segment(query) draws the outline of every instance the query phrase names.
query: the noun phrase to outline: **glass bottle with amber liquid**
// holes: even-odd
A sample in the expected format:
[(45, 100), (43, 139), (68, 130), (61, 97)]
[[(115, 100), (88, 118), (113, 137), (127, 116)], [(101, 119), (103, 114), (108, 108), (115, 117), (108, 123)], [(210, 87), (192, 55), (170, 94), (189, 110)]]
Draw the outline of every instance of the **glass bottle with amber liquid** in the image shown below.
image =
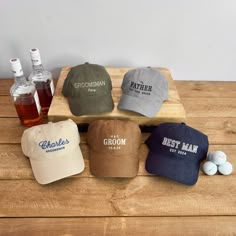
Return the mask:
[(44, 116), (47, 116), (50, 106), (54, 92), (54, 86), (53, 82), (52, 75), (50, 72), (45, 70), (42, 64), (39, 50), (36, 48), (34, 48), (30, 50), (30, 54), (31, 58), (33, 71), (32, 72), (29, 77), (29, 81), (32, 81), (35, 85), (38, 93), (40, 104), (41, 105)]
[(43, 115), (41, 109), (37, 92), (35, 86), (32, 82), (27, 81), (23, 73), (22, 67), (19, 59), (15, 58), (10, 60), (11, 68), (15, 78), (14, 84), (12, 86), (10, 90), (10, 93), (13, 98), (15, 108), (22, 125), (29, 127), (32, 126), (36, 125), (41, 124), (43, 119)]

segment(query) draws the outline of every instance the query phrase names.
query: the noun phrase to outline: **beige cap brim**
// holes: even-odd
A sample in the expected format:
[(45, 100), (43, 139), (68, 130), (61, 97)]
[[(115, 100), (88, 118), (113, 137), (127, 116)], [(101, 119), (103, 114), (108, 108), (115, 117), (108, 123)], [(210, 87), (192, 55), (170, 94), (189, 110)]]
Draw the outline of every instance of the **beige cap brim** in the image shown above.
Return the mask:
[(73, 151), (66, 154), (66, 156), (57, 157), (43, 160), (30, 159), (31, 164), (34, 175), (38, 183), (43, 184), (47, 184), (66, 177), (81, 173), (84, 169), (85, 166), (83, 158), (79, 144)]

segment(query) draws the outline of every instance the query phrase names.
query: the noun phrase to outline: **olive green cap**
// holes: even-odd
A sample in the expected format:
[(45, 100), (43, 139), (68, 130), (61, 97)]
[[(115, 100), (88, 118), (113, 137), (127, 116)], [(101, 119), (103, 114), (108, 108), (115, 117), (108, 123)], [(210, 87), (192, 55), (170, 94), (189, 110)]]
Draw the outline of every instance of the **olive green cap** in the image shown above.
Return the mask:
[(72, 113), (77, 116), (82, 115), (94, 114), (99, 113), (110, 112), (114, 109), (114, 104), (111, 93), (112, 87), (111, 79), (108, 73), (104, 67), (99, 65), (86, 63), (72, 68), (65, 79), (62, 91), (63, 95), (67, 97), (70, 109)]

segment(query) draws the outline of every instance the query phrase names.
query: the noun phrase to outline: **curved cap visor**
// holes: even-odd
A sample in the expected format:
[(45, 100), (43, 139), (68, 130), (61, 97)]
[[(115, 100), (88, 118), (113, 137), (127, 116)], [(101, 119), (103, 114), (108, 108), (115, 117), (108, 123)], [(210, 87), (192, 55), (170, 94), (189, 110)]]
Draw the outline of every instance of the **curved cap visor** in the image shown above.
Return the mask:
[(145, 167), (146, 169), (149, 173), (169, 178), (178, 182), (188, 185), (193, 185), (197, 182), (198, 178), (199, 171), (200, 165), (200, 161), (186, 158), (184, 159), (174, 159), (174, 157), (166, 157), (161, 155), (157, 155), (156, 153), (149, 151), (148, 157), (147, 158)]
[(99, 154), (91, 150), (90, 151), (90, 170), (93, 175), (97, 177), (128, 177), (126, 178), (134, 177), (136, 176), (138, 171), (139, 165), (138, 153), (131, 153), (135, 156), (131, 156), (131, 154), (122, 156), (118, 155), (106, 156), (103, 154)]
[(121, 110), (127, 110), (131, 111), (136, 112), (150, 118), (155, 117), (157, 112), (159, 111), (162, 105), (163, 101), (159, 101), (159, 102), (155, 100), (155, 103), (151, 101), (142, 99), (124, 94), (123, 94), (119, 101), (118, 108)]
[(74, 152), (67, 153), (67, 156), (54, 157), (49, 159), (49, 158), (42, 160), (38, 160), (31, 158), (30, 159), (31, 164), (35, 178), (39, 184), (47, 184), (66, 177), (77, 174), (81, 173), (84, 170), (85, 166), (80, 147), (79, 146), (72, 151)]
[(100, 96), (96, 96), (76, 97), (68, 97), (68, 101), (72, 114), (77, 116), (80, 115), (94, 114), (99, 113), (110, 112), (113, 110), (114, 106), (113, 100), (110, 92), (108, 94)]

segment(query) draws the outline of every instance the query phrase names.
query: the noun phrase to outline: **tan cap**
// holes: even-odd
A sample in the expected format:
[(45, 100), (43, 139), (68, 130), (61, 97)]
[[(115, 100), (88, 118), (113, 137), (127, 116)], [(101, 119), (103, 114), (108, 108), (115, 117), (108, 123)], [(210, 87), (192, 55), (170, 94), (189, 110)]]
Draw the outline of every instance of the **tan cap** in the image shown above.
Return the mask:
[(139, 165), (138, 154), (139, 147), (141, 143), (141, 132), (138, 125), (132, 121), (110, 120), (96, 120), (91, 123), (88, 130), (87, 138), (88, 144), (90, 148), (90, 169), (92, 174), (98, 177), (133, 177), (137, 175)]
[(24, 131), (21, 141), (22, 150), (24, 154), (29, 157), (34, 175), (36, 180), (41, 184), (47, 184), (60, 179), (73, 175), (80, 173), (84, 170), (84, 162), (82, 154), (79, 146), (80, 138), (78, 131), (77, 126), (73, 121), (69, 119), (69, 120), (52, 123), (45, 124), (32, 127)]

